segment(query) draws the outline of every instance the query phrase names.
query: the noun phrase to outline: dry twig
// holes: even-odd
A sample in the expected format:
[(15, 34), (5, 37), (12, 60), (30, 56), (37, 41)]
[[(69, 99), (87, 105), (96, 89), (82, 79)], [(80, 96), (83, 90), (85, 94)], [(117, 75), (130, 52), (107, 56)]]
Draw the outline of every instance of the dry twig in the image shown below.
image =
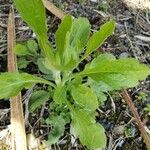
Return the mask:
[(60, 19), (63, 19), (65, 15), (65, 13), (54, 5), (54, 4), (46, 0), (43, 0), (43, 3), (46, 8), (53, 14)]
[(134, 117), (137, 123), (142, 136), (144, 140), (147, 147), (147, 150), (150, 150), (150, 137), (147, 133), (145, 129), (138, 113), (133, 103), (131, 98), (126, 90), (123, 90), (122, 95), (122, 96), (126, 102)]
[[(26, 138), (25, 129), (23, 113), (22, 99), (21, 94), (20, 92), (19, 95), (10, 99), (11, 115), (11, 124), (12, 142), (12, 150), (27, 150)], [(8, 44), (8, 72), (17, 72), (17, 68), (16, 57), (13, 51), (15, 44), (15, 29), (14, 12), (12, 8), (10, 11), (8, 22), (8, 26), (7, 30), (8, 36), (7, 40)]]

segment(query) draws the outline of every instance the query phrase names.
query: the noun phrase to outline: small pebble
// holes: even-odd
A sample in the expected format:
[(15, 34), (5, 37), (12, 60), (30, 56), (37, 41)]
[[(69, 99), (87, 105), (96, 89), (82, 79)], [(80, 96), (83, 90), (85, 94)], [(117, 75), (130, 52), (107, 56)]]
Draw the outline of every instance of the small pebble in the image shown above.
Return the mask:
[(113, 131), (115, 135), (123, 135), (124, 133), (125, 128), (124, 125), (120, 125), (113, 128), (115, 129)]
[(91, 2), (93, 2), (97, 3), (99, 1), (97, 0), (91, 0)]
[(129, 57), (129, 53), (125, 52), (124, 52), (120, 54), (119, 58), (128, 58)]

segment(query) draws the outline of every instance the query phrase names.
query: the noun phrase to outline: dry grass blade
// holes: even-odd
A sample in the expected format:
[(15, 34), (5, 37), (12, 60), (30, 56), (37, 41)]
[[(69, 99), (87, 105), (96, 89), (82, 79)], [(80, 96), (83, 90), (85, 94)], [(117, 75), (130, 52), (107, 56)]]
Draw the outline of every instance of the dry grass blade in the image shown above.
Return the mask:
[[(11, 124), (12, 142), (12, 149), (15, 150), (27, 150), (26, 138), (25, 129), (23, 113), (23, 109), (22, 102), (21, 94), (19, 94), (19, 95), (10, 99), (11, 115)], [(7, 30), (8, 36), (7, 40), (8, 44), (8, 72), (16, 72), (17, 70), (17, 66), (16, 57), (13, 51), (15, 44), (15, 29), (14, 12), (12, 8), (10, 11), (8, 22), (8, 28)]]
[(138, 113), (133, 103), (131, 98), (126, 90), (125, 89), (122, 93), (122, 96), (126, 102), (131, 111), (132, 112), (137, 123), (140, 131), (147, 147), (147, 150), (150, 150), (150, 137), (147, 133), (140, 118)]
[(43, 5), (44, 3), (45, 8), (47, 8), (47, 10), (48, 10), (53, 14), (60, 19), (63, 19), (65, 15), (65, 13), (61, 10), (55, 6), (55, 5), (50, 2), (46, 0), (43, 0)]

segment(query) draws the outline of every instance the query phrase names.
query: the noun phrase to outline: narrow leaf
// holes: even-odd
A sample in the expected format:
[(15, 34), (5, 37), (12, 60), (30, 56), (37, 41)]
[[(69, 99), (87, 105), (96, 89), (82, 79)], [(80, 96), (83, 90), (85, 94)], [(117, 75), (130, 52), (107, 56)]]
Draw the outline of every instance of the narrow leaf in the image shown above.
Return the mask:
[(85, 54), (86, 56), (88, 55), (100, 47), (109, 36), (112, 35), (113, 31), (114, 33), (115, 25), (115, 21), (111, 20), (112, 21), (107, 22), (103, 25), (100, 27), (100, 30), (93, 34), (91, 38), (89, 40), (87, 45), (87, 49)]
[(65, 17), (56, 33), (56, 42), (58, 50), (59, 50), (60, 58), (62, 66), (62, 70), (69, 70), (73, 69), (76, 65), (79, 59), (79, 54), (83, 51), (85, 46), (86, 46), (89, 36), (90, 32), (90, 25), (89, 21), (85, 18), (80, 18), (72, 20), (71, 16), (66, 16), (68, 17)]
[(71, 28), (72, 24), (72, 16), (68, 16), (70, 15), (66, 16), (65, 17), (61, 23), (57, 31), (56, 32), (56, 44), (57, 50), (60, 56), (61, 58), (64, 51), (65, 51), (66, 45), (66, 36), (67, 32), (69, 32)]
[(14, 2), (16, 6), (17, 9), (21, 15), (23, 19), (32, 29), (36, 34), (38, 38), (39, 46), (40, 46), (42, 50), (42, 54), (46, 57), (47, 63), (50, 69), (51, 67), (56, 68), (53, 66), (56, 66), (53, 52), (52, 51), (52, 47), (49, 42), (48, 40), (47, 33), (46, 18), (45, 9), (42, 0), (30, 0), (30, 2), (26, 0), (14, 0)]
[(42, 0), (29, 0), (31, 1), (23, 0), (14, 0), (14, 2), (16, 6), (17, 9), (21, 15), (24, 21), (28, 23), (28, 24), (34, 31), (37, 35), (41, 37), (45, 37), (47, 33), (46, 21), (45, 10), (44, 6), (43, 5)]
[(91, 26), (88, 20), (89, 19), (83, 18), (77, 18), (79, 19), (75, 19), (72, 26), (71, 31), (70, 39), (71, 43), (70, 43), (72, 47), (75, 47), (77, 44), (77, 49), (78, 51), (76, 52), (81, 52), (86, 45), (90, 34), (90, 28)]

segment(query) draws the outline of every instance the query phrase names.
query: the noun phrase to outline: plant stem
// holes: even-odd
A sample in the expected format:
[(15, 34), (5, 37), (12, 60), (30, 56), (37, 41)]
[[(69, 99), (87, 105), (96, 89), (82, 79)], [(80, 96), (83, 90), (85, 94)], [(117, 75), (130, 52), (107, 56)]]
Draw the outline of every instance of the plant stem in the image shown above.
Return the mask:
[(138, 113), (133, 103), (131, 98), (126, 90), (123, 90), (122, 95), (122, 96), (126, 102), (134, 116), (138, 125), (140, 131), (142, 135), (144, 140), (145, 140), (145, 143), (147, 147), (147, 150), (150, 150), (150, 137), (147, 133), (145, 129)]

